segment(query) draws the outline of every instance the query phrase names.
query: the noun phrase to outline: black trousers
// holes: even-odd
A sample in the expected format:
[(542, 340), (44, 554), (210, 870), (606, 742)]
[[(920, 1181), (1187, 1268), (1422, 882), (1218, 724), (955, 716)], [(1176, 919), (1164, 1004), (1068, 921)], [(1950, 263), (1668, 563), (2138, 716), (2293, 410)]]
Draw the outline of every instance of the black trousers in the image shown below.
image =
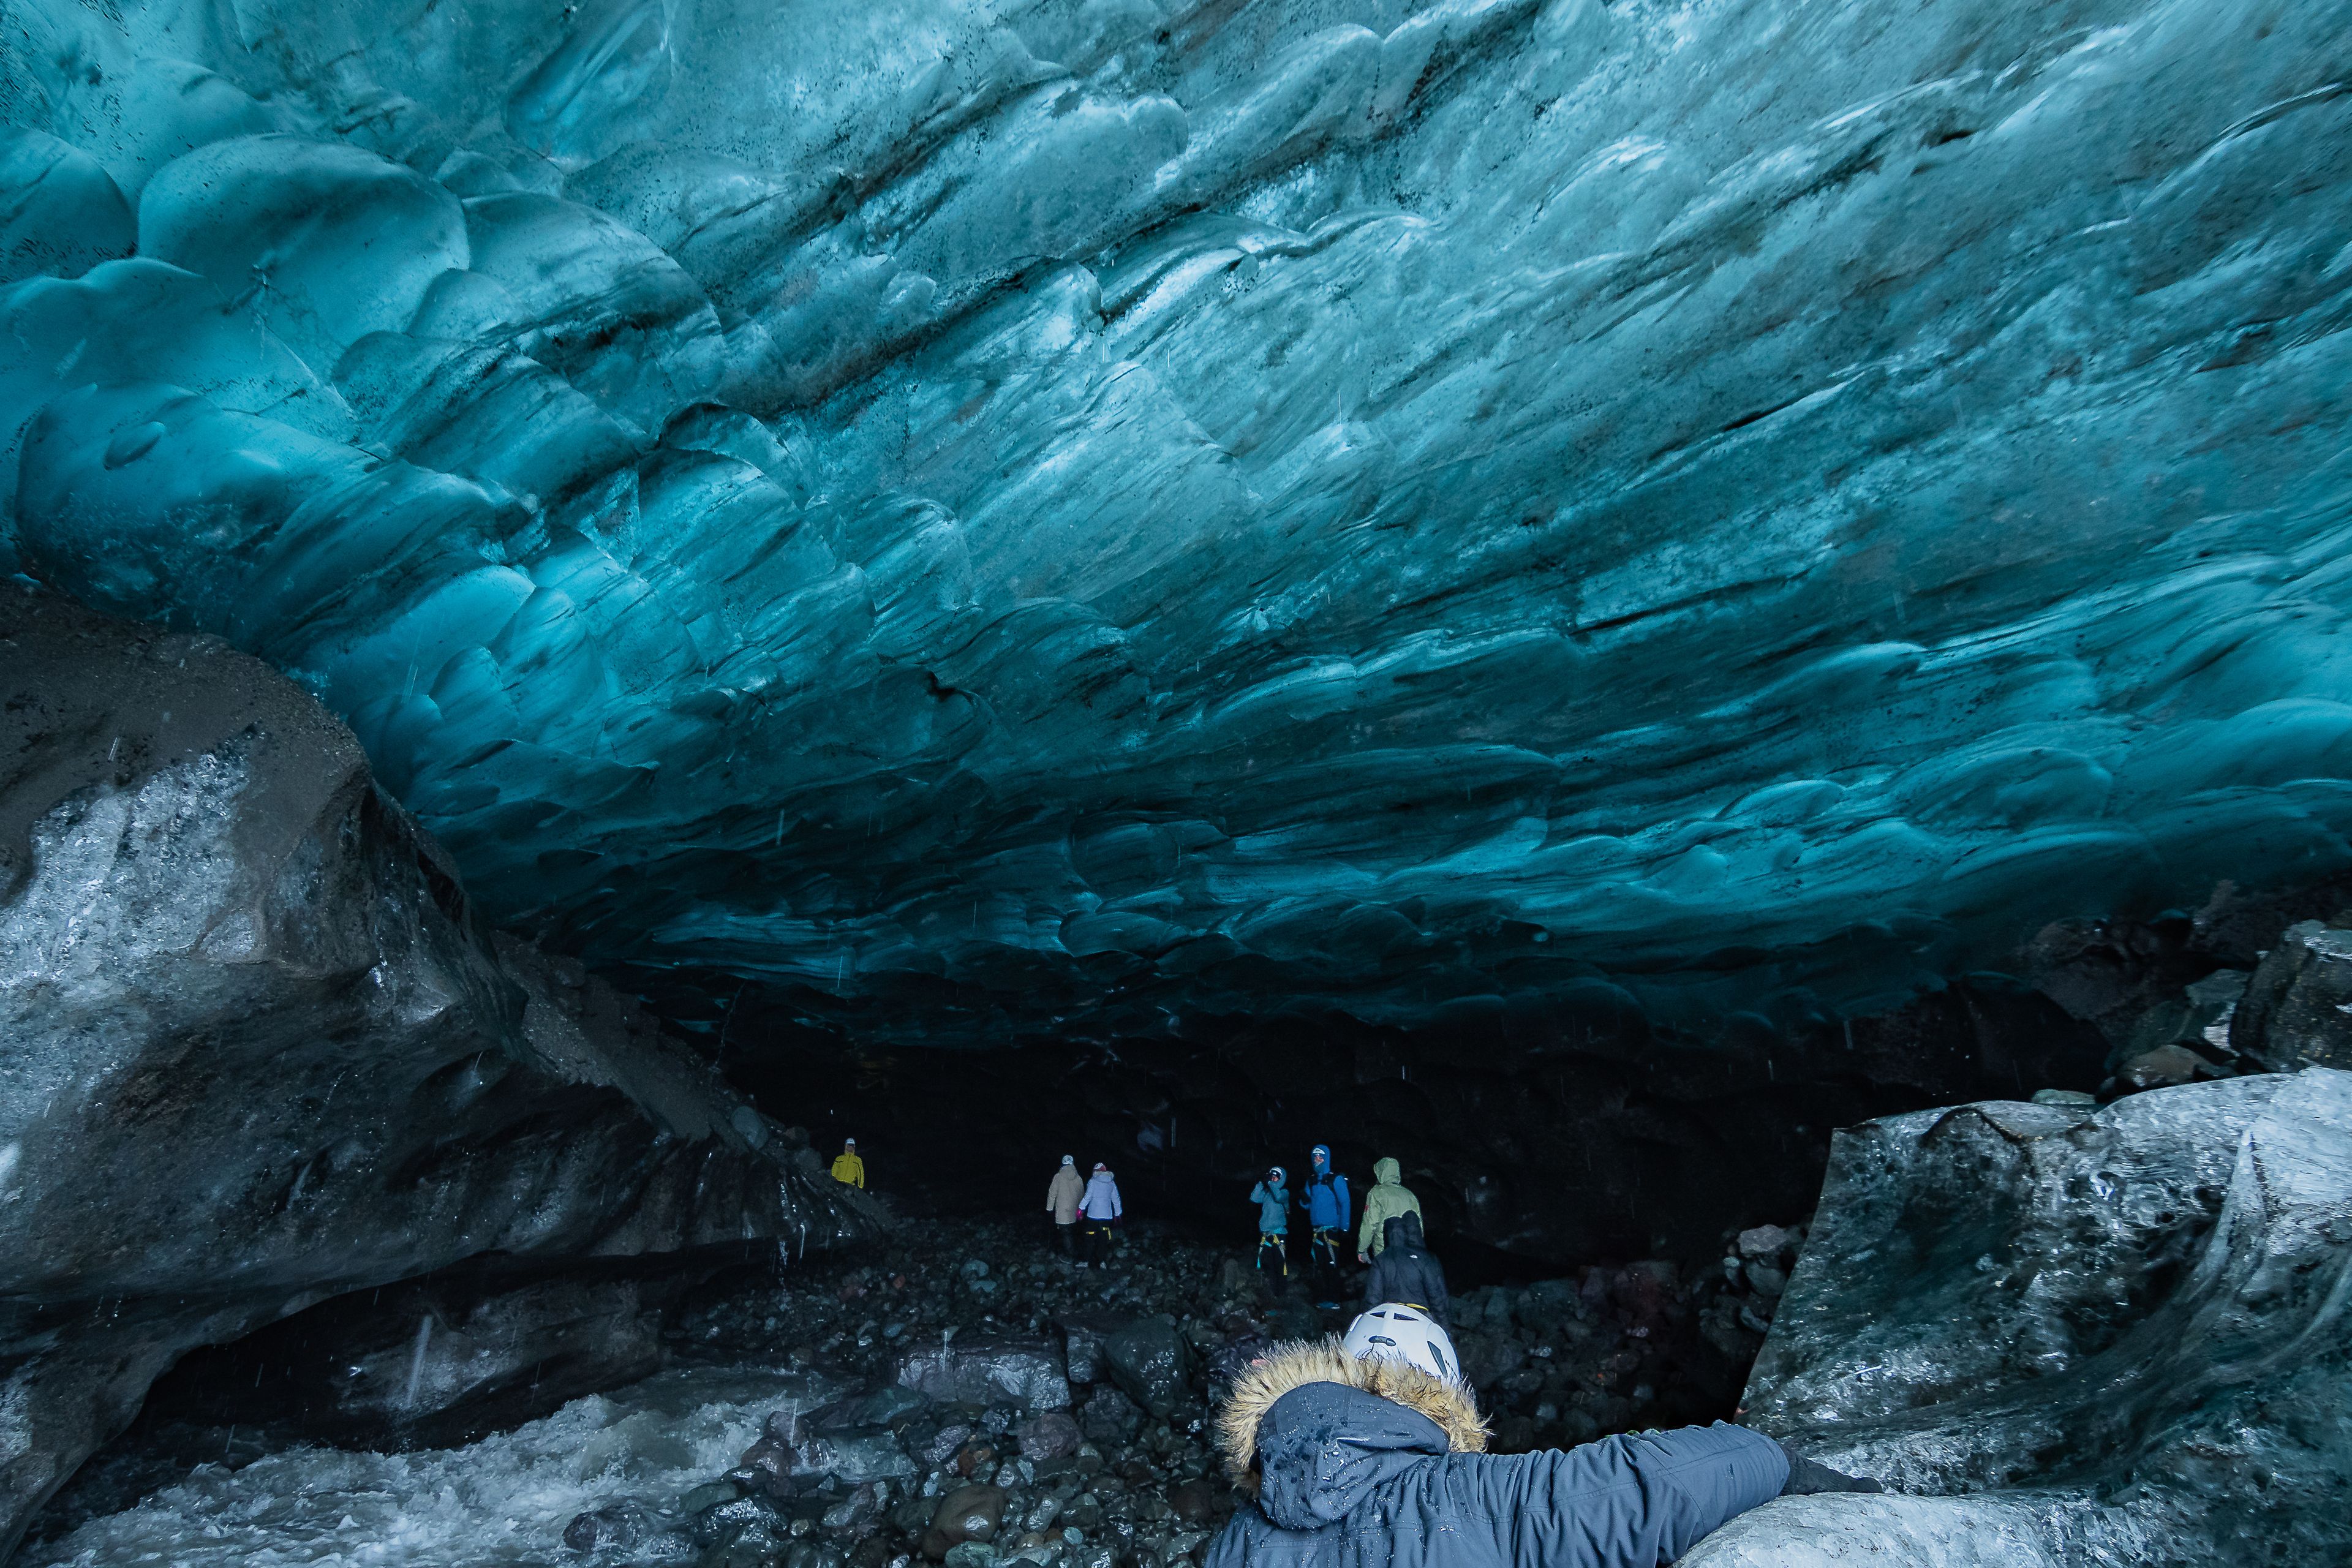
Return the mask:
[(1336, 1270), (1341, 1266), (1338, 1239), (1339, 1233), (1337, 1228), (1328, 1226), (1315, 1226), (1312, 1231), (1308, 1250), (1308, 1264), (1316, 1270)]

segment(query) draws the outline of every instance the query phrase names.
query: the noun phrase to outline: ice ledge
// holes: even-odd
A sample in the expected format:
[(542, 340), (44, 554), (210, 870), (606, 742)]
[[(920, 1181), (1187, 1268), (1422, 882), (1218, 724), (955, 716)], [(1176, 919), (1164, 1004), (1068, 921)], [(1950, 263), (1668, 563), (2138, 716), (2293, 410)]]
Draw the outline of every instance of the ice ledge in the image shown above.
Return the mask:
[(2089, 1114), (1996, 1102), (1883, 1121), (1839, 1135), (1817, 1220), (1744, 1396), (1748, 1422), (1800, 1439), (1828, 1464), (1880, 1477), (1906, 1496), (1787, 1499), (1737, 1522), (1684, 1560), (1691, 1565), (1882, 1562), (1932, 1565), (2098, 1562), (2236, 1563), (2288, 1552), (2304, 1561), (2341, 1560), (2352, 1546), (2339, 1490), (2347, 1462), (2339, 1415), (2352, 1391), (2346, 1304), (2352, 1300), (2352, 1072), (2318, 1068), (2145, 1092)]

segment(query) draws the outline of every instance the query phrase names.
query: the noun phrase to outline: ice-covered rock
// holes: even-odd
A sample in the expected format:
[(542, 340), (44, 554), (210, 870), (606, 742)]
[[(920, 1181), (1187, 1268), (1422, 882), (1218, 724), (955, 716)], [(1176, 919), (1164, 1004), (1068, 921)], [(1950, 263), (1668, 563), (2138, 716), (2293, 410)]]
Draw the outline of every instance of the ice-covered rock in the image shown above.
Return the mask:
[(2345, 1281), (2352, 1273), (2352, 1074), (2317, 1068), (2136, 1094), (2102, 1110), (1996, 1102), (1886, 1120), (1841, 1135), (1823, 1202), (1745, 1395), (1746, 1420), (1777, 1435), (1796, 1435), (1826, 1464), (1882, 1478), (1904, 1496), (1784, 1499), (1741, 1519), (1684, 1559), (1690, 1565), (1881, 1562), (1925, 1564), (2335, 1561), (2352, 1551), (2352, 1522), (2339, 1503), (2347, 1455), (2340, 1414), (2352, 1389)]
[(965, 1334), (941, 1343), (919, 1347), (903, 1357), (897, 1374), (899, 1384), (932, 1399), (986, 1405), (1009, 1405), (1031, 1410), (1066, 1409), (1071, 1403), (1070, 1383), (1063, 1349), (1051, 1339)]
[[(486, 939), (452, 866), (374, 783), (353, 737), (299, 688), (215, 638), (135, 627), (12, 588), (0, 598), (0, 1548), (13, 1542), (29, 1511), (131, 1415), (154, 1377), (191, 1347), (231, 1339), (314, 1304), (482, 1258), (540, 1278), (569, 1259), (618, 1260), (772, 1237), (824, 1245), (868, 1227), (867, 1213), (805, 1164), (754, 1152), (729, 1120), (735, 1103), (688, 1055), (606, 988), (554, 984), (550, 962)], [(466, 1308), (426, 1302), (393, 1334), (314, 1345), (314, 1358), (350, 1350), (338, 1398), (395, 1426), (529, 1380), (532, 1338), (555, 1367), (545, 1401), (654, 1363), (628, 1302), (547, 1285)]]
[(2352, 931), (2315, 920), (2291, 926), (2263, 961), (2231, 1014), (2227, 1044), (2240, 1053), (2275, 1070), (2289, 1071), (2308, 1064), (2352, 1068)]
[(249, 0), (226, 27), (201, 8), (23, 0), (13, 7), (0, 191), (10, 355), (0, 365), (0, 556), (105, 606), (222, 635), (312, 684), (496, 911), (661, 977), (713, 1027), (746, 977), (791, 991), (795, 1017), (959, 1041), (1168, 1033), (1273, 994), (1405, 1026), (1525, 1004), (1574, 1040), (1633, 1009), (1754, 1038), (1874, 1008), (1987, 962), (2043, 921), (2352, 866), (2342, 532), (2351, 126), (2335, 5), (2156, 0), (1603, 4), (1601, 0), (1043, 1), (775, 7), (761, 2)]
[(567, 1542), (615, 1549), (608, 1562), (688, 1564), (698, 1556), (683, 1521), (670, 1511), (683, 1492), (730, 1467), (778, 1394), (776, 1373), (736, 1368), (689, 1367), (668, 1371), (623, 1391), (575, 1399), (557, 1413), (461, 1448), (396, 1451), (297, 1447), (234, 1466), (205, 1462), (135, 1503), (82, 1522), (78, 1530), (37, 1543), (21, 1559), (49, 1568), (146, 1561), (189, 1568), (247, 1568), (256, 1563), (392, 1559), (414, 1568), (461, 1568), (492, 1552), (551, 1564), (568, 1561)]

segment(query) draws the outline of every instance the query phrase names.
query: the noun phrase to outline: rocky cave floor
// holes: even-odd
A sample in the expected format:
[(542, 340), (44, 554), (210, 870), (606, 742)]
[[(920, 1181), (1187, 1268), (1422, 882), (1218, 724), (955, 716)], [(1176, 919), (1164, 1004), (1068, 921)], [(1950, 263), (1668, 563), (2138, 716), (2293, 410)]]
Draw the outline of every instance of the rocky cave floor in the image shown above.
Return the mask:
[[(1210, 1451), (1205, 1416), (1222, 1382), (1271, 1341), (1339, 1331), (1355, 1310), (1362, 1271), (1276, 1286), (1255, 1270), (1249, 1254), (1139, 1224), (1125, 1229), (1108, 1263), (1084, 1268), (1058, 1253), (1046, 1225), (916, 1218), (877, 1245), (774, 1268), (736, 1268), (687, 1301), (666, 1326), (670, 1364), (657, 1376), (456, 1448), (334, 1449), (310, 1446), (295, 1425), (238, 1430), (152, 1415), (86, 1468), (34, 1525), (26, 1563), (97, 1566), (158, 1553), (174, 1563), (343, 1561), (698, 1563), (715, 1568), (899, 1568), (921, 1559), (970, 1568), (1014, 1558), (1054, 1568), (1157, 1568), (1199, 1558), (1235, 1500)], [(1455, 1297), (1454, 1337), (1503, 1451), (1568, 1445), (1615, 1431), (1729, 1416), (1804, 1233), (1768, 1225), (1727, 1237), (1725, 1260), (1696, 1272), (1654, 1258), (1524, 1284), (1487, 1284)]]

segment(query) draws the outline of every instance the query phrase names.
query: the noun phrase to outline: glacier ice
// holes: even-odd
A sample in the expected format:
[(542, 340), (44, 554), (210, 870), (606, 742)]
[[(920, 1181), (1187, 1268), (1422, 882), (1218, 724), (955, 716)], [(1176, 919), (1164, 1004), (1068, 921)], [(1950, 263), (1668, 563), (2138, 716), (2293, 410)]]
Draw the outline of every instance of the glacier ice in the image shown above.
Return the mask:
[(765, 1413), (794, 1390), (797, 1374), (756, 1368), (696, 1367), (663, 1373), (615, 1394), (583, 1396), (555, 1414), (463, 1447), (380, 1454), (294, 1447), (236, 1468), (209, 1463), (124, 1511), (92, 1520), (61, 1539), (32, 1543), (17, 1561), (42, 1568), (82, 1568), (152, 1559), (193, 1568), (238, 1568), (250, 1563), (380, 1563), (406, 1568), (473, 1568), (490, 1563), (546, 1563), (569, 1558), (561, 1538), (567, 1522), (585, 1510), (634, 1500), (656, 1512), (670, 1510), (679, 1494), (729, 1468), (759, 1436)]
[(1794, 1434), (1828, 1464), (1885, 1478), (1896, 1496), (1782, 1499), (1736, 1521), (1684, 1559), (1690, 1568), (1888, 1561), (1945, 1568), (1978, 1563), (2339, 1562), (2352, 1541), (2344, 1510), (2346, 1308), (2352, 1274), (2352, 1073), (2317, 1068), (2136, 1095), (2097, 1112), (2001, 1101), (1889, 1119), (1842, 1133), (1819, 1215), (1747, 1388), (1746, 1420), (1777, 1435)]
[[(133, 1417), (153, 1382), (186, 1352), (281, 1322), (275, 1387), (234, 1390), (286, 1419), (306, 1405), (367, 1438), (540, 1413), (572, 1394), (659, 1363), (653, 1310), (719, 1262), (871, 1236), (881, 1217), (717, 1082), (705, 1063), (601, 982), (481, 926), (445, 856), (375, 785), (352, 736), (281, 675), (211, 638), (112, 621), (47, 595), (0, 594), (0, 1560), (46, 1497)], [(401, 1321), (394, 1364), (368, 1342), (385, 1286)]]
[(221, 634), (320, 692), (499, 917), (601, 963), (771, 982), (804, 1011), (940, 1041), (1181, 1029), (1184, 1016), (1277, 994), (1404, 1026), (1484, 998), (1628, 993), (1669, 1023), (1742, 1013), (1772, 1027), (1885, 1005), (1997, 954), (2044, 918), (2194, 901), (2213, 881), (2306, 879), (2352, 867), (2345, 556), (2352, 116), (2329, 0), (1934, 0), (1896, 12), (1860, 0), (904, 0), (877, 6), (674, 0), (24, 4), (0, 78), (7, 355), (0, 357), (0, 561), (110, 609)]

